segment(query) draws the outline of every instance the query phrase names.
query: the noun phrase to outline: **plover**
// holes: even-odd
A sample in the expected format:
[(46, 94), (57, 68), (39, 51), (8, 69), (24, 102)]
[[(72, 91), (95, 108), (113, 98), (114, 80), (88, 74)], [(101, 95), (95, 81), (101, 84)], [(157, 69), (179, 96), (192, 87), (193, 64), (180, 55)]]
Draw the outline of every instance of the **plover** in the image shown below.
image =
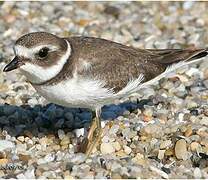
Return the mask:
[(5, 72), (19, 68), (22, 73), (37, 91), (41, 95), (51, 102), (62, 106), (73, 107), (89, 108), (96, 111), (96, 118), (92, 121), (86, 141), (82, 142), (86, 144), (86, 153), (90, 154), (93, 149), (98, 143), (102, 132), (100, 116), (102, 107), (107, 104), (114, 103), (115, 100), (126, 97), (136, 92), (140, 89), (157, 81), (163, 77), (169, 72), (183, 65), (197, 61), (208, 54), (207, 49), (161, 49), (138, 49), (100, 38), (90, 37), (74, 37), (62, 38), (46, 32), (35, 32), (24, 35), (17, 40), (14, 46), (15, 57), (4, 69)]

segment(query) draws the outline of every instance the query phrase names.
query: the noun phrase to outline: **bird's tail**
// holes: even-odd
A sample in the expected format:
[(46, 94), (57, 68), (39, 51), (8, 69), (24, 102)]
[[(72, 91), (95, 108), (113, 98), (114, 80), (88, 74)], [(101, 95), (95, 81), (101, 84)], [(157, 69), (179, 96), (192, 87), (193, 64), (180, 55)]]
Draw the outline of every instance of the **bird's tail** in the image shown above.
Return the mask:
[(208, 48), (204, 48), (206, 49), (174, 49), (156, 50), (148, 50), (150, 51), (155, 55), (158, 57), (154, 58), (154, 61), (164, 65), (169, 66), (173, 64), (178, 63), (182, 61), (185, 62), (189, 63), (187, 64), (194, 62), (199, 59), (208, 55)]

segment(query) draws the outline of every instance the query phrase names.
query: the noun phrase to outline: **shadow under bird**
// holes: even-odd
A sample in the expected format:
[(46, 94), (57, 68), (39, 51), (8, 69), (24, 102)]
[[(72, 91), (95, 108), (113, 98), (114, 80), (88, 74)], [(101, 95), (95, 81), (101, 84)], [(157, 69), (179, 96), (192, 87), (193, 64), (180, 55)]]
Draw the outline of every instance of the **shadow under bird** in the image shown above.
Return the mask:
[(17, 40), (14, 46), (15, 57), (4, 69), (5, 72), (19, 68), (22, 73), (32, 85), (40, 95), (44, 96), (48, 100), (53, 103), (68, 107), (90, 108), (96, 112), (96, 117), (92, 121), (87, 137), (85, 137), (82, 143), (82, 151), (88, 155), (92, 152), (93, 148), (97, 146), (101, 137), (102, 132), (100, 116), (102, 106), (113, 103), (118, 99), (128, 96), (142, 88), (149, 85), (165, 76), (169, 72), (184, 65), (200, 60), (208, 54), (207, 49), (186, 49), (182, 50), (178, 49), (138, 49), (100, 38), (88, 37), (72, 37), (62, 38), (46, 32), (35, 32), (24, 35)]

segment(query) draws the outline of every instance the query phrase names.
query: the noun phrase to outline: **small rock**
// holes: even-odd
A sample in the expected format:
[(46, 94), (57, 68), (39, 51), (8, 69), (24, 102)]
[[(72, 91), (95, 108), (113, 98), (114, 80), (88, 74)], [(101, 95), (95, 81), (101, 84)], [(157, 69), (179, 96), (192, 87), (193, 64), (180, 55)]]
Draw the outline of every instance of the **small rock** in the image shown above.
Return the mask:
[(136, 155), (132, 160), (133, 162), (142, 166), (144, 166), (147, 162), (145, 159), (143, 154), (137, 153)]
[(20, 136), (17, 138), (20, 142), (24, 142), (25, 139), (24, 136)]
[(206, 117), (204, 117), (200, 120), (200, 124), (207, 126), (208, 126), (208, 117), (204, 116)]
[(115, 152), (115, 149), (111, 143), (102, 143), (100, 147), (101, 153), (104, 154), (110, 154)]
[(70, 162), (74, 163), (79, 164), (85, 161), (86, 157), (86, 155), (81, 153), (79, 153), (74, 156), (73, 157), (70, 161)]
[(23, 173), (21, 173), (16, 176), (18, 180), (19, 179), (27, 179)]
[(63, 139), (65, 136), (65, 132), (63, 130), (59, 129), (58, 131), (58, 135), (59, 139)]
[(35, 179), (35, 172), (34, 174), (35, 169), (33, 167), (29, 167), (24, 174), (27, 180), (28, 179)]
[(184, 73), (190, 77), (197, 73), (199, 73), (199, 70), (196, 68), (190, 68), (189, 70)]
[(190, 145), (191, 151), (197, 151), (199, 149), (200, 145), (200, 144), (196, 142), (192, 142)]
[(192, 132), (192, 127), (190, 126), (188, 126), (187, 130), (185, 132), (185, 136), (188, 137), (192, 135), (193, 131)]
[(29, 155), (19, 154), (19, 160), (24, 162), (27, 163), (28, 163), (29, 159), (31, 159), (31, 157)]
[(160, 149), (165, 149), (171, 146), (172, 143), (171, 140), (164, 140), (166, 141), (162, 141), (160, 145)]
[(158, 159), (162, 160), (164, 158), (165, 152), (167, 150), (159, 150), (158, 155)]
[(54, 161), (55, 157), (55, 155), (53, 154), (48, 154), (44, 157), (45, 163)]
[(58, 151), (56, 154), (56, 161), (60, 161), (64, 158), (65, 154), (64, 152)]
[(125, 145), (124, 147), (124, 151), (126, 154), (130, 154), (132, 151), (133, 150), (129, 147)]
[(181, 139), (177, 141), (175, 147), (175, 154), (177, 158), (178, 159), (187, 160), (188, 156), (187, 148), (186, 141), (183, 139)]
[(203, 83), (207, 89), (208, 87), (208, 80), (204, 80), (206, 81), (203, 81)]
[(118, 18), (120, 13), (120, 9), (114, 6), (109, 6), (109, 5), (105, 7), (104, 12), (104, 13), (114, 16), (116, 18)]
[(75, 129), (74, 132), (76, 135), (76, 137), (84, 136), (84, 128), (79, 128), (81, 129)]
[(22, 152), (23, 153), (26, 151), (27, 147), (27, 145), (25, 144), (20, 143), (22, 144), (17, 144), (16, 147), (16, 151), (17, 149), (18, 153)]
[(60, 144), (62, 146), (64, 146), (70, 144), (70, 138), (68, 136), (64, 136), (61, 141)]
[(48, 144), (48, 140), (50, 140), (46, 137), (41, 137), (43, 138), (39, 139), (39, 143), (44, 146), (46, 146)]
[(183, 122), (184, 117), (184, 113), (179, 113), (178, 118), (179, 122)]
[(121, 148), (121, 146), (117, 140), (116, 142), (112, 142), (112, 144), (116, 151), (119, 151)]
[(190, 1), (184, 1), (183, 4), (183, 9), (186, 10), (190, 9), (194, 4), (194, 2)]
[(162, 177), (166, 179), (170, 178), (169, 177), (168, 174), (161, 170), (153, 166), (150, 166), (150, 170), (154, 171), (155, 172)]
[(46, 163), (47, 162), (43, 159), (45, 158), (41, 158), (37, 160), (37, 163), (38, 165)]
[(187, 108), (190, 109), (198, 107), (198, 104), (195, 102), (190, 100), (190, 101), (187, 102)]
[(11, 149), (15, 147), (13, 146), (15, 146), (13, 142), (5, 140), (0, 140), (0, 151), (3, 151), (7, 149)]
[(115, 125), (117, 124), (113, 125), (109, 131), (109, 134), (116, 134), (117, 133), (119, 129), (119, 125)]
[(143, 112), (144, 115), (150, 117), (152, 117), (153, 113), (153, 112), (152, 108), (145, 108), (145, 110)]
[(197, 166), (194, 170), (194, 178), (199, 179), (201, 178), (202, 174), (201, 175), (201, 171)]

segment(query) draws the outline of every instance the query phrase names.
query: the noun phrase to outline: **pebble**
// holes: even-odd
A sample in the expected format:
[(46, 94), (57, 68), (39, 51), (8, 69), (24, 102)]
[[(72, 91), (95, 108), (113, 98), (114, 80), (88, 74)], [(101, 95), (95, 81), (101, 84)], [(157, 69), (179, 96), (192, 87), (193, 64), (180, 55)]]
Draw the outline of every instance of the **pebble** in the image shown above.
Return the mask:
[(187, 160), (188, 156), (187, 147), (186, 141), (183, 139), (181, 139), (177, 141), (175, 145), (175, 154), (177, 158), (177, 159), (186, 160)]
[(115, 150), (114, 146), (110, 143), (102, 143), (100, 147), (101, 153), (104, 154), (110, 154), (115, 152)]
[(200, 120), (200, 124), (207, 126), (208, 126), (208, 117), (204, 116), (206, 117), (204, 117)]
[(194, 178), (199, 179), (202, 177), (201, 171), (198, 167), (194, 169)]
[(194, 4), (194, 2), (190, 1), (185, 1), (183, 4), (183, 8), (186, 10), (190, 9)]
[(145, 108), (145, 111), (144, 109), (143, 114), (149, 117), (152, 117), (153, 113), (153, 112), (152, 108)]
[(189, 70), (185, 72), (185, 74), (191, 77), (192, 76), (197, 73), (199, 73), (199, 70), (195, 68), (190, 68)]
[(77, 129), (74, 131), (76, 135), (76, 137), (84, 136), (84, 128), (80, 128), (82, 129)]
[(192, 127), (190, 125), (185, 132), (184, 136), (185, 135), (187, 137), (191, 136), (193, 132), (192, 129)]
[(65, 132), (63, 130), (59, 129), (58, 131), (58, 135), (59, 139), (63, 139), (65, 136)]
[(162, 160), (163, 159), (165, 154), (165, 150), (159, 150), (158, 155), (158, 159)]
[(60, 145), (63, 146), (70, 144), (70, 138), (68, 136), (64, 136), (61, 140)]
[(121, 147), (120, 143), (116, 141), (117, 142), (112, 142), (112, 146), (114, 147), (116, 151), (118, 151), (122, 148)]
[(137, 153), (136, 155), (132, 160), (133, 162), (139, 165), (143, 166), (148, 162), (146, 162), (143, 154)]
[(167, 141), (162, 141), (160, 145), (160, 149), (165, 149), (171, 146), (172, 144), (171, 140), (165, 140)]
[(29, 155), (19, 154), (19, 160), (27, 163), (31, 158), (31, 156)]
[(196, 142), (192, 142), (190, 145), (192, 151), (197, 151), (199, 149), (200, 145), (200, 144)]
[(130, 147), (126, 146), (124, 146), (124, 152), (129, 155), (132, 151)]
[(158, 174), (162, 177), (166, 179), (170, 178), (169, 177), (168, 174), (157, 168), (153, 166), (150, 166), (150, 169)]
[(15, 147), (14, 143), (10, 141), (4, 140), (0, 140), (0, 152), (6, 150), (7, 149), (11, 149)]
[(45, 163), (51, 162), (54, 161), (55, 157), (55, 155), (53, 154), (47, 154), (44, 158)]
[(17, 138), (20, 142), (24, 142), (25, 139), (24, 136), (20, 136)]
[(83, 163), (85, 161), (86, 157), (86, 155), (84, 154), (79, 154), (81, 153), (77, 154), (75, 155), (77, 156), (73, 156), (70, 160), (70, 162), (77, 164)]

